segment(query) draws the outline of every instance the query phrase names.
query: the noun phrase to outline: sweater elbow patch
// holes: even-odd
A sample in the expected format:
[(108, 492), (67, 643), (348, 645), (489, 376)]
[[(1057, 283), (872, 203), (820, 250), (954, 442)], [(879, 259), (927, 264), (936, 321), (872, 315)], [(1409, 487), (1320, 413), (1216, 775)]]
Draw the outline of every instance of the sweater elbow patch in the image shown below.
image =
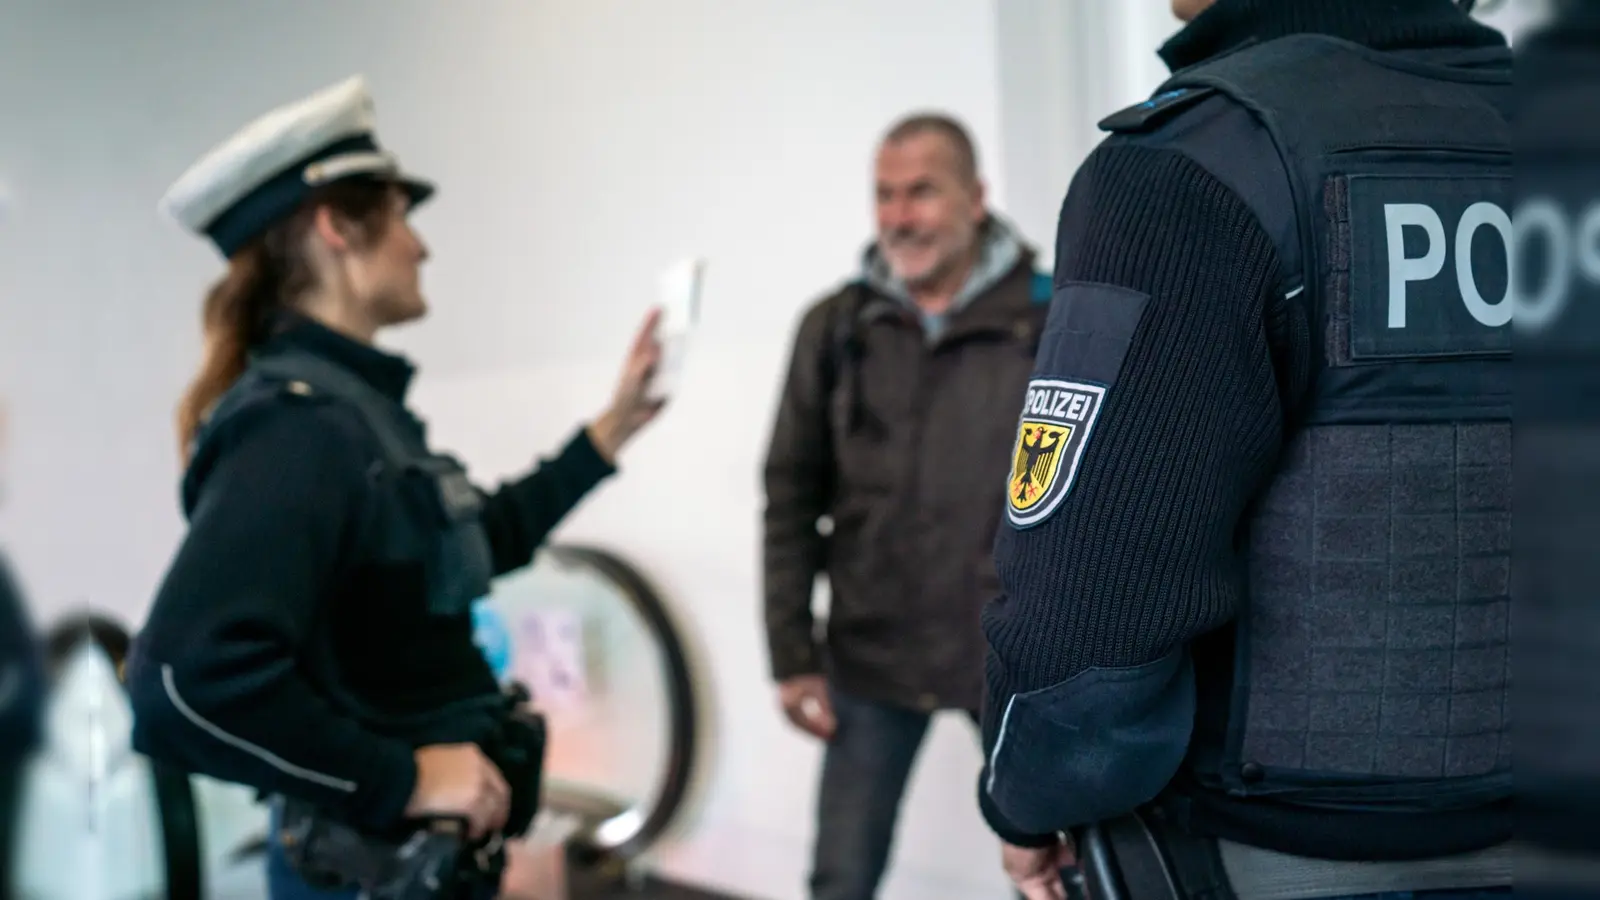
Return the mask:
[(1186, 752), (1193, 727), (1195, 695), (1192, 661), (1184, 651), (1176, 651), (1161, 659), (1133, 668), (1092, 668), (1058, 685), (1009, 698), (991, 755), (983, 788), (1005, 820), (1031, 833), (1046, 833), (1101, 821), (1123, 815), (1157, 795), (1176, 772)]

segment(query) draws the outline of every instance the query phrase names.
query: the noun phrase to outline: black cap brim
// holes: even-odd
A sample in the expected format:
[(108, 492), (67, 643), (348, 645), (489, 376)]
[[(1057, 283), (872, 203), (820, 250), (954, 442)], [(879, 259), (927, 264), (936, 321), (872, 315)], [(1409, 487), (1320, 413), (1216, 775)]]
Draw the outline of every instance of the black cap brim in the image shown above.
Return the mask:
[(410, 207), (414, 209), (429, 200), (436, 193), (436, 186), (429, 181), (409, 176), (403, 176), (397, 179), (397, 184), (405, 191), (410, 203)]

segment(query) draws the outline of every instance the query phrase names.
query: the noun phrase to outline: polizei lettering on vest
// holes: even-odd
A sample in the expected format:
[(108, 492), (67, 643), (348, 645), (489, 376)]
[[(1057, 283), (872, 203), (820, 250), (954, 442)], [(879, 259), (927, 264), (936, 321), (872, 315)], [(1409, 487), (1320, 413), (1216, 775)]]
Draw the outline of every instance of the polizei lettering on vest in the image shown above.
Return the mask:
[(1070, 422), (1083, 422), (1092, 410), (1096, 397), (1092, 394), (1057, 388), (1029, 388), (1025, 406), (1027, 415), (1043, 417)]
[(1453, 176), (1348, 175), (1347, 209), (1336, 209), (1329, 248), (1331, 269), (1337, 274), (1343, 260), (1349, 266), (1347, 279), (1333, 278), (1329, 297), (1336, 320), (1348, 320), (1348, 362), (1476, 357), (1509, 353), (1513, 307), (1512, 254), (1516, 248), (1508, 202), (1509, 178), (1498, 174), (1465, 174)]
[[(1407, 286), (1408, 282), (1429, 280), (1439, 276), (1445, 265), (1447, 252), (1443, 222), (1438, 211), (1423, 203), (1391, 203), (1384, 206), (1389, 266), (1388, 328), (1405, 328), (1407, 318)], [(1472, 265), (1472, 245), (1476, 230), (1489, 225), (1500, 233), (1506, 259), (1505, 268), (1510, 269), (1510, 257), (1514, 244), (1511, 218), (1507, 212), (1493, 202), (1477, 202), (1468, 208), (1457, 224), (1454, 237), (1455, 276), (1461, 300), (1474, 319), (1487, 327), (1499, 327), (1511, 322), (1510, 286), (1496, 303), (1488, 303), (1480, 291)], [(1422, 256), (1406, 257), (1405, 226), (1421, 227), (1427, 239), (1427, 249)]]

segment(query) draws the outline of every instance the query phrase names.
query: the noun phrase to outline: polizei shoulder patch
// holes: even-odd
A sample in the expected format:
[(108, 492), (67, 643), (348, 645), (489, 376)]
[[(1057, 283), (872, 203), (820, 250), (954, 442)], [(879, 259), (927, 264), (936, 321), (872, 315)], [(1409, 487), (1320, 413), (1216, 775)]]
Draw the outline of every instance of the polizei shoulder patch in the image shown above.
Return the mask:
[(1068, 493), (1077, 473), (1085, 447), (1104, 402), (1106, 387), (1100, 384), (1052, 379), (1035, 379), (1028, 385), (1023, 411), (1019, 422), (1008, 486), (1007, 515), (1013, 527), (1026, 528), (1042, 522), (1054, 512)]

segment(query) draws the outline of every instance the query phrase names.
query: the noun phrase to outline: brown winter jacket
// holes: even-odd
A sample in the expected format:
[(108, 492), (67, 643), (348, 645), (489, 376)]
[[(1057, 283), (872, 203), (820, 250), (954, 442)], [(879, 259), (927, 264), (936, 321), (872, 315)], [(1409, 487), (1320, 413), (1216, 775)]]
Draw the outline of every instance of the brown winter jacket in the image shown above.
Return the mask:
[[(772, 672), (777, 679), (822, 671), (848, 693), (916, 709), (978, 709), (982, 692), (984, 639), (978, 622), (981, 606), (1001, 592), (991, 556), (1024, 392), (1049, 304), (1050, 278), (1034, 271), (1034, 255), (1001, 220), (990, 218), (980, 266), (937, 335), (931, 338), (915, 308), (895, 294), (874, 251), (867, 251), (866, 276), (810, 307), (799, 326), (765, 464), (764, 577), (766, 623)], [(826, 575), (831, 596), (825, 634), (817, 636), (811, 603), (816, 576)]]

